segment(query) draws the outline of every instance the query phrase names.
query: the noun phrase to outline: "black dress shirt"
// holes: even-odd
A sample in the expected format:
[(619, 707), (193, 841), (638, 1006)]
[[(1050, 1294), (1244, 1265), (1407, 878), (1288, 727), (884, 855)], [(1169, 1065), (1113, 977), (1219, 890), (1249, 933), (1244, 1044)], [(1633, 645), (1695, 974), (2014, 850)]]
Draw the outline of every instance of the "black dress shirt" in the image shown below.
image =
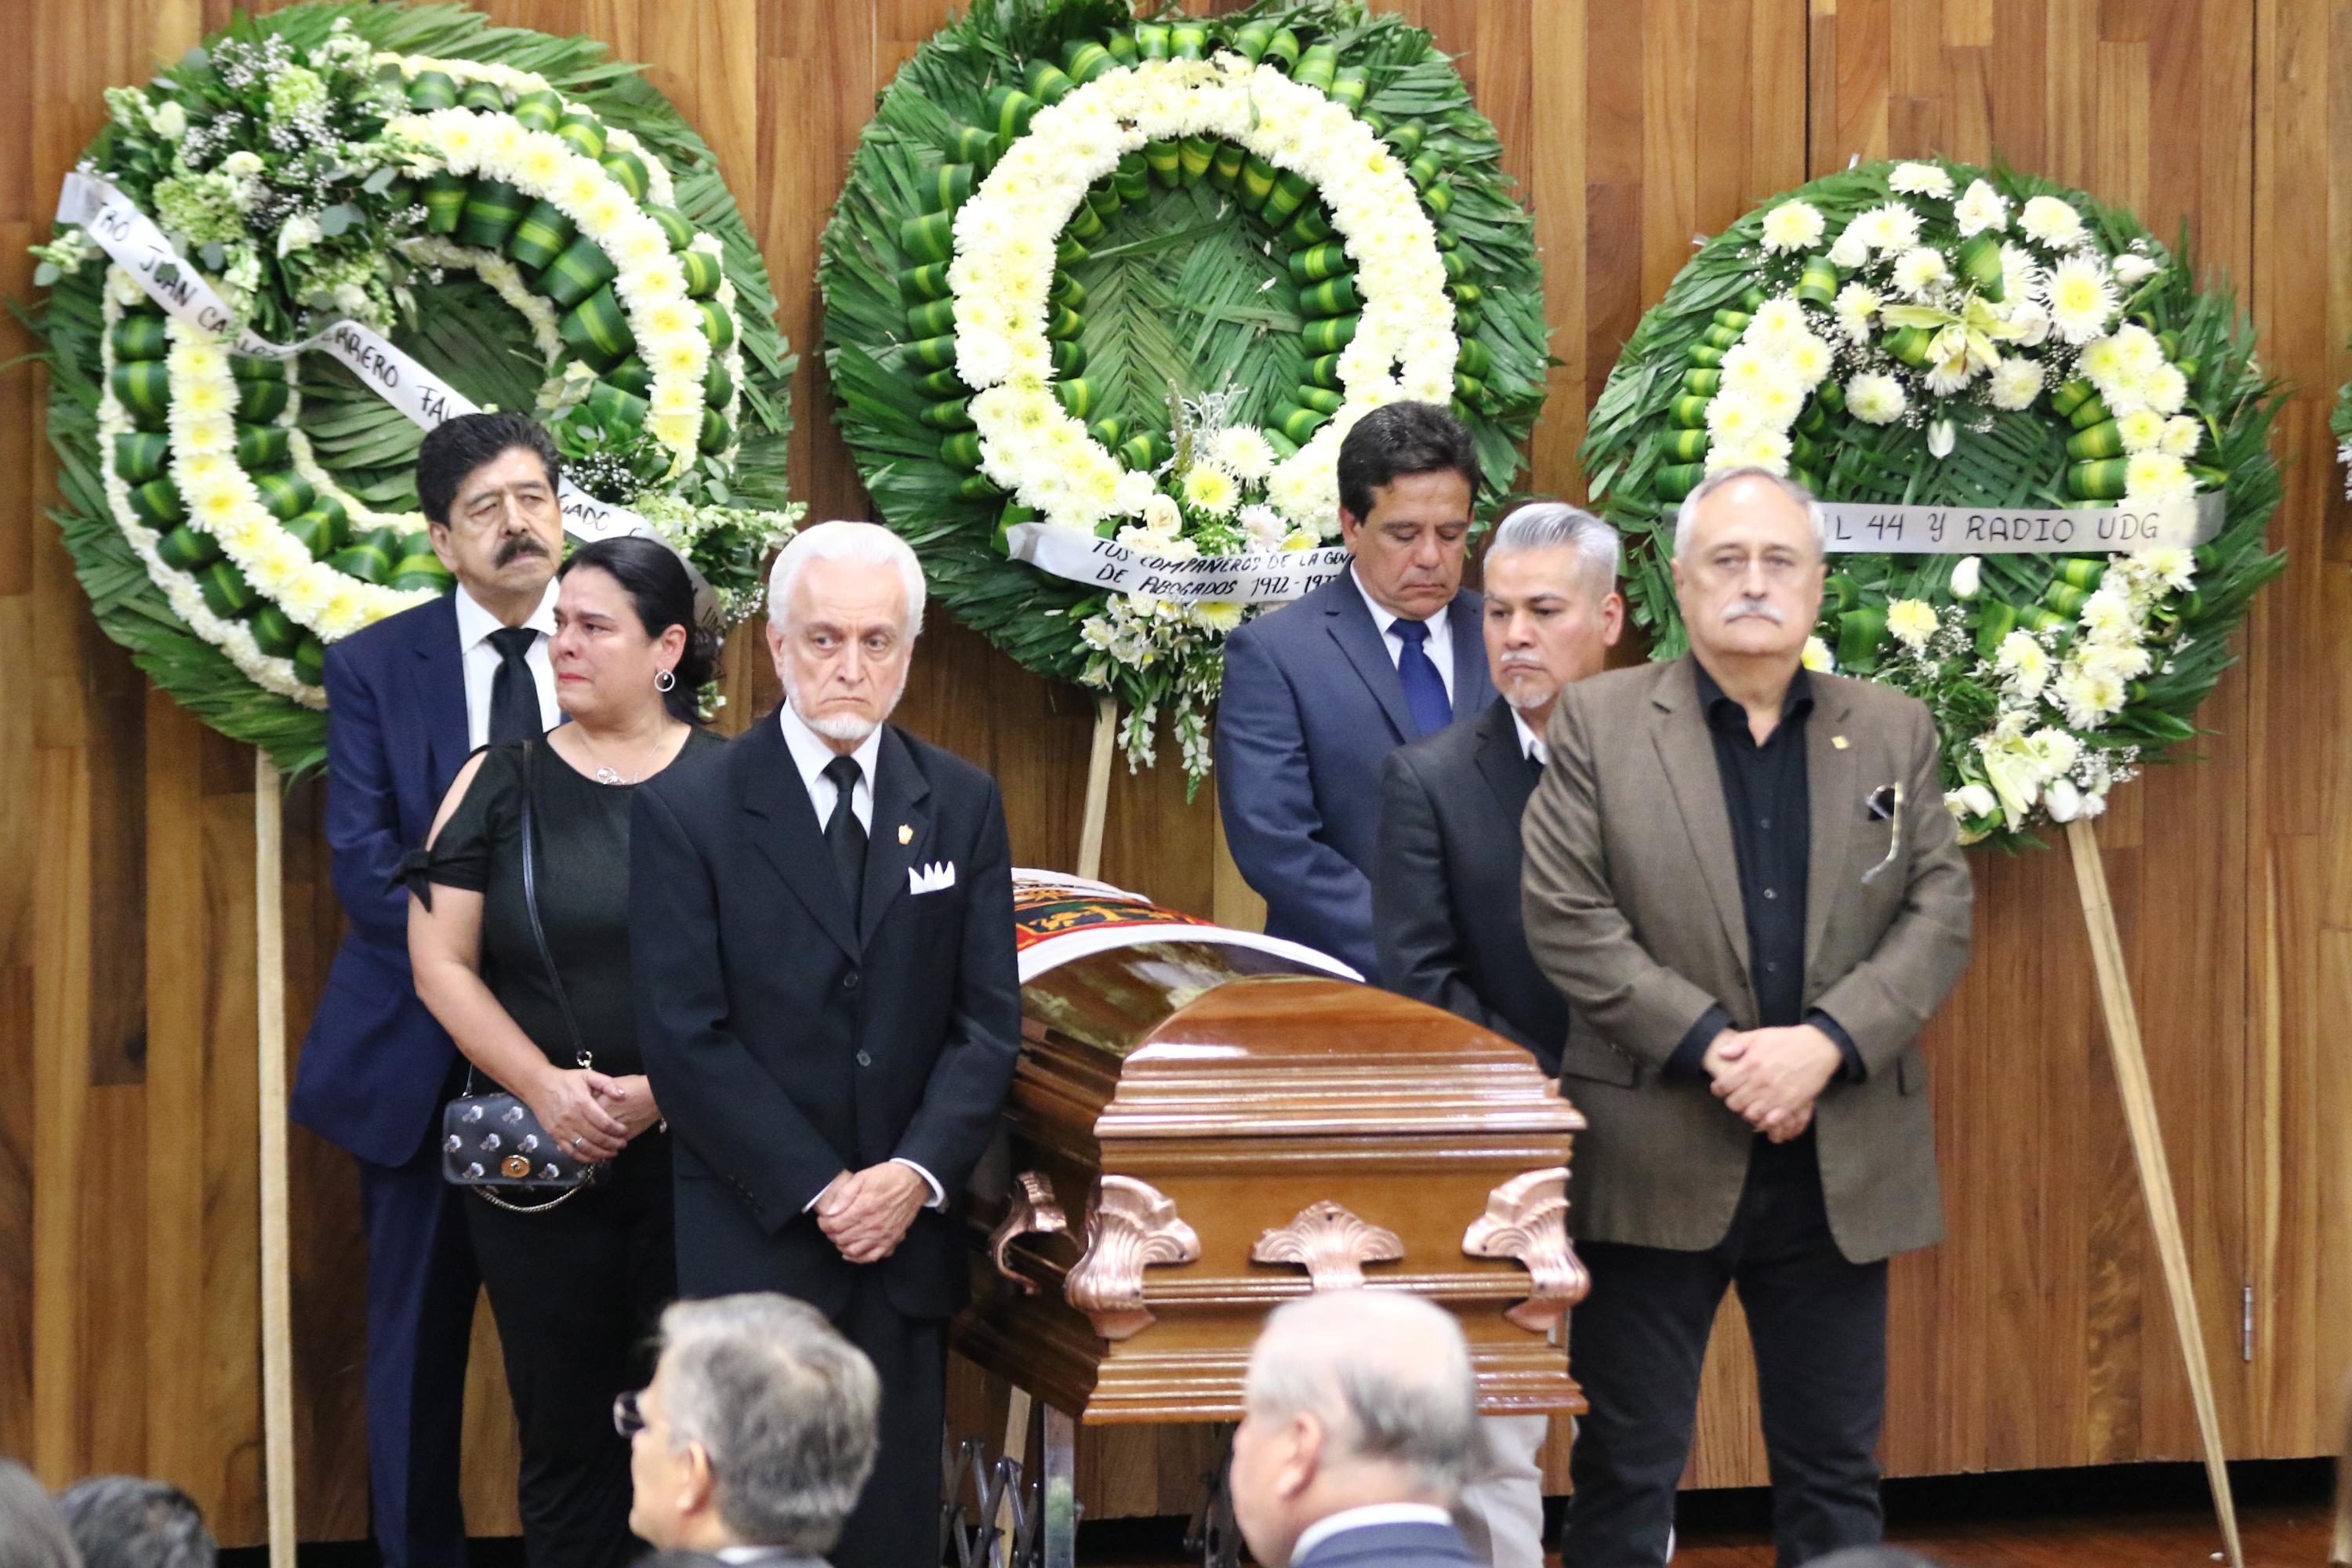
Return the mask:
[[(1837, 1044), (1843, 1060), (1843, 1077), (1858, 1082), (1865, 1074), (1859, 1052), (1843, 1027), (1825, 1013), (1803, 1007), (1807, 889), (1810, 861), (1810, 802), (1805, 730), (1815, 702), (1807, 673), (1800, 668), (1784, 695), (1779, 724), (1760, 745), (1754, 740), (1745, 708), (1725, 693), (1702, 666), (1694, 668), (1699, 700), (1709, 730), (1732, 835), (1748, 943), (1748, 972), (1759, 1006), (1759, 1028), (1812, 1024)], [(1719, 1005), (1699, 1017), (1677, 1047), (1666, 1071), (1675, 1076), (1704, 1076), (1704, 1054), (1716, 1037), (1734, 1021)]]

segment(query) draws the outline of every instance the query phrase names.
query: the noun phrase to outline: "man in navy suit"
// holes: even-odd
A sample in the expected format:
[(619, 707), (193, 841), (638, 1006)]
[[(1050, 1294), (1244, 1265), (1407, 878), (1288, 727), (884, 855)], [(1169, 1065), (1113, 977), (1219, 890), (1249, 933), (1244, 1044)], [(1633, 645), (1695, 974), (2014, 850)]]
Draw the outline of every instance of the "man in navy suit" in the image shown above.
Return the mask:
[(1244, 1418), (1233, 1439), (1229, 1489), (1236, 1521), (1256, 1561), (1267, 1568), (1475, 1568), (1478, 1563), (1449, 1515), (1465, 1484), (1484, 1468), (1486, 1458), (1468, 1347), (1454, 1317), (1426, 1300), (1409, 1295), (1356, 1290), (1318, 1293), (1288, 1302), (1270, 1316), (1254, 1349), (1245, 1383)]
[(300, 1054), (291, 1118), (357, 1155), (368, 1247), (366, 1394), (373, 1526), (387, 1568), (439, 1568), (466, 1561), (465, 1529), (457, 1494), (462, 1394), (478, 1279), (454, 1189), (443, 1181), (436, 1135), (442, 1103), (459, 1089), (456, 1047), (415, 996), (407, 952), (408, 893), (396, 883), (404, 856), (423, 844), (451, 779), (476, 747), (541, 732), (559, 718), (548, 651), (562, 541), (557, 455), (546, 432), (520, 414), (477, 414), (454, 418), (427, 434), (418, 454), (417, 490), (436, 553), (458, 579), (453, 594), (388, 618), (329, 647), (324, 664), (330, 718), (326, 822), (332, 876), (350, 923)]
[(1469, 433), (1445, 410), (1430, 404), (1395, 403), (1371, 410), (1348, 433), (1337, 459), (1342, 538), (1352, 558), (1349, 571), (1289, 606), (1245, 624), (1227, 640), (1215, 742), (1219, 805), (1236, 867), (1268, 902), (1266, 931), (1341, 958), (1369, 977), (1376, 969), (1370, 876), (1375, 864), (1382, 762), (1391, 750), (1487, 705), (1495, 694), (1481, 651), (1480, 595), (1459, 587), (1479, 471)]

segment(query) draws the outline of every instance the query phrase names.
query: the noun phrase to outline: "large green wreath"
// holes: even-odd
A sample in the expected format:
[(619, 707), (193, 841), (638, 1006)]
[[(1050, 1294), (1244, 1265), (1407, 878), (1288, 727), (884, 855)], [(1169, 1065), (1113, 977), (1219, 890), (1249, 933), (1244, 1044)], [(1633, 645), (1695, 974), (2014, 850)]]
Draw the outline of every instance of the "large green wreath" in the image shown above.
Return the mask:
[(1220, 684), (1222, 638), (1253, 609), (1246, 598), (1192, 605), (1094, 588), (1008, 557), (1005, 530), (1035, 522), (1175, 559), (1316, 549), (1338, 532), (1333, 457), (1343, 431), (1369, 406), (1402, 396), (1450, 402), (1475, 435), (1488, 501), (1508, 489), (1544, 395), (1547, 335), (1531, 220), (1512, 200), (1496, 133), (1428, 33), (1347, 0), (1269, 0), (1213, 21), (1166, 11), (1139, 23), (1118, 0), (988, 0), (926, 42), (883, 94), (824, 239), (819, 272), (837, 416), (882, 518), (919, 549), (934, 591), (953, 612), (1032, 670), (1114, 692), (1129, 710), (1123, 737), (1131, 764), (1151, 761), (1157, 718), (1169, 712), (1189, 773), (1206, 771), (1205, 710)]
[(1749, 463), (1795, 476), (1826, 500), (1992, 510), (2175, 504), (2219, 491), (2226, 507), (2220, 533), (2198, 547), (2124, 553), (1838, 554), (1807, 663), (1885, 681), (1927, 701), (1941, 732), (1946, 797), (1968, 840), (2028, 844), (2034, 823), (2097, 814), (2111, 785), (2196, 732), (2190, 717), (2230, 662), (2229, 640), (2256, 589), (2283, 567), (2263, 537), (2282, 484), (2267, 444), (2276, 390), (2256, 363), (2252, 331), (2224, 289), (2199, 289), (2187, 258), (2157, 243), (2132, 216), (2035, 176), (1936, 161), (1861, 164), (1773, 199), (1704, 246), (1639, 324), (1596, 404), (1582, 459), (1594, 501), (1629, 537), (1629, 599), (1661, 659), (1686, 647), (1669, 573), (1675, 505), (1710, 469)]
[(636, 513), (701, 573), (727, 625), (757, 610), (763, 559), (792, 526), (783, 475), (792, 354), (777, 329), (765, 267), (707, 147), (634, 67), (607, 61), (601, 43), (499, 27), (456, 5), (307, 4), (230, 25), (144, 87), (110, 89), (110, 119), (81, 165), (152, 219), (182, 267), (200, 276), (236, 319), (224, 327), (171, 316), (78, 227), (37, 249), (50, 298), (36, 320), (53, 378), (48, 423), (66, 501), (57, 516), (101, 625), (165, 690), (227, 736), (265, 748), (291, 773), (323, 756), (322, 646), (448, 587), (416, 512), (412, 471), (422, 427), (341, 362), (318, 352), (282, 361), (232, 352), (238, 328), (271, 344), (303, 343), (344, 321), (373, 329), (475, 404), (540, 411), (579, 491)]

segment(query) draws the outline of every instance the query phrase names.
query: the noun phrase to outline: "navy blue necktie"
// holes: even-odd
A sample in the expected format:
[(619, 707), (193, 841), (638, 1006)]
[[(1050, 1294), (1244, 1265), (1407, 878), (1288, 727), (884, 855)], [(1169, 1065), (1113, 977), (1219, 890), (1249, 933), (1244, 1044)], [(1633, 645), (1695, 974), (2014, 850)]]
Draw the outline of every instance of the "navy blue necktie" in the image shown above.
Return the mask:
[(1399, 619), (1389, 629), (1402, 644), (1397, 671), (1419, 734), (1429, 734), (1447, 726), (1452, 721), (1451, 704), (1443, 679), (1425, 649), (1430, 629), (1425, 622)]

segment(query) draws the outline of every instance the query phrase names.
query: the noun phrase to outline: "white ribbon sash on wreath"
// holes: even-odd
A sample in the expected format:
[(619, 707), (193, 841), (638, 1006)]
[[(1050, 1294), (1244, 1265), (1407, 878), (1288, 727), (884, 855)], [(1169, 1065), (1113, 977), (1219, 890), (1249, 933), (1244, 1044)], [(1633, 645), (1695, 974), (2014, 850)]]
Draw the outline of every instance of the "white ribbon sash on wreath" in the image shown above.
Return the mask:
[(2193, 548), (2217, 537), (2225, 521), (2226, 500), (2220, 492), (2208, 492), (2189, 500), (2150, 504), (2074, 509), (2007, 509), (1824, 502), (1831, 553), (1941, 554), (2123, 553), (2165, 547)]
[[(65, 177), (55, 218), (58, 226), (79, 226), (170, 317), (225, 339), (235, 353), (281, 362), (311, 351), (324, 353), (341, 362), (361, 381), (422, 428), (432, 430), (450, 418), (481, 410), (427, 368), (371, 328), (347, 318), (295, 344), (277, 344), (234, 327), (236, 316), (198, 271), (175, 252), (159, 227), (126, 195), (103, 180), (75, 171)], [(662, 541), (656, 529), (631, 510), (598, 500), (563, 479), (558, 481), (565, 532), (586, 542), (631, 534)], [(716, 617), (716, 598), (699, 572), (688, 561), (688, 572), (695, 583), (698, 616), (709, 623)]]
[(1106, 591), (1181, 603), (1232, 602), (1248, 604), (1281, 603), (1296, 599), (1337, 576), (1349, 563), (1347, 550), (1339, 546), (1303, 551), (1274, 551), (1231, 556), (1177, 558), (1150, 554), (1111, 540), (1062, 527), (1031, 521), (1008, 528), (1005, 538), (1011, 555), (1062, 578), (1100, 587)]

